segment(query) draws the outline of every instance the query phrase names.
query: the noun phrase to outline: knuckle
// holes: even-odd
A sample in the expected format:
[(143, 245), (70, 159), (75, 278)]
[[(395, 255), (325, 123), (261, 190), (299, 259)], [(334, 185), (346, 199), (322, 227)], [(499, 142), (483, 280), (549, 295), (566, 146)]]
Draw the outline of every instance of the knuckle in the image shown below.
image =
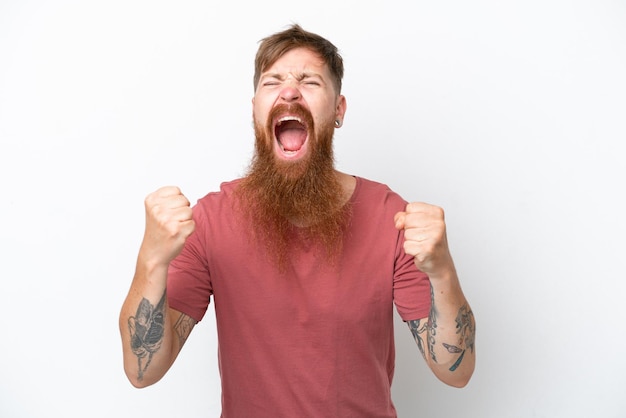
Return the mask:
[(421, 205), (419, 202), (411, 202), (409, 203), (408, 203), (406, 208), (407, 210), (407, 212), (413, 212), (418, 211)]

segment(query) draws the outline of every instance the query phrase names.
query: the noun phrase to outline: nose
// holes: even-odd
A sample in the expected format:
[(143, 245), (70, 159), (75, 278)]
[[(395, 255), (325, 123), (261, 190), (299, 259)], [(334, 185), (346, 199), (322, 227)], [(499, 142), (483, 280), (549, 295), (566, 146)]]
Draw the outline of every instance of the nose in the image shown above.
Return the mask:
[(292, 83), (286, 83), (280, 93), (280, 99), (288, 103), (297, 101), (301, 98), (301, 94), (298, 88)]

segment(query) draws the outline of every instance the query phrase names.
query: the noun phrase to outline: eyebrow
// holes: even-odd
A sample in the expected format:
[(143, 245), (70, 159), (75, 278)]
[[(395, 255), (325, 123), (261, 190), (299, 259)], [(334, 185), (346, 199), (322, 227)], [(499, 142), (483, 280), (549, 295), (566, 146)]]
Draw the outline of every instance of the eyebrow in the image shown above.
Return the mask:
[[(323, 77), (317, 73), (304, 71), (295, 75), (296, 80), (300, 81), (306, 78), (317, 78), (323, 81)], [(286, 76), (280, 73), (275, 72), (271, 73), (261, 74), (261, 79), (268, 78), (272, 78), (280, 80), (285, 80)]]

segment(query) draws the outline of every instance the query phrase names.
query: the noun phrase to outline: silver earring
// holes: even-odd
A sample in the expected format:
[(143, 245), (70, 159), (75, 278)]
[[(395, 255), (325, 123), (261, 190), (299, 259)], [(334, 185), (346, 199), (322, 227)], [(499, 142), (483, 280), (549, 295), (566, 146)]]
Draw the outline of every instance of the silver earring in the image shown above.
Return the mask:
[(335, 119), (335, 127), (339, 128), (341, 126), (341, 122), (338, 118), (336, 121)]

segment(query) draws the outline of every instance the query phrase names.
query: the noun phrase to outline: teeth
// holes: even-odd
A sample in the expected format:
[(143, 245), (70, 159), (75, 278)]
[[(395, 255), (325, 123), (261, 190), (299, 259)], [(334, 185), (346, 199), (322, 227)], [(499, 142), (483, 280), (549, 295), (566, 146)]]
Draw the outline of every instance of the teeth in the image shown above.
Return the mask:
[(286, 116), (279, 119), (278, 122), (280, 125), (282, 122), (289, 121), (296, 121), (300, 123), (302, 123), (301, 119), (297, 117), (293, 116)]
[(284, 147), (280, 141), (278, 143), (280, 148), (284, 154), (285, 153), (287, 155), (293, 155), (297, 153), (297, 151), (288, 151), (284, 149)]

